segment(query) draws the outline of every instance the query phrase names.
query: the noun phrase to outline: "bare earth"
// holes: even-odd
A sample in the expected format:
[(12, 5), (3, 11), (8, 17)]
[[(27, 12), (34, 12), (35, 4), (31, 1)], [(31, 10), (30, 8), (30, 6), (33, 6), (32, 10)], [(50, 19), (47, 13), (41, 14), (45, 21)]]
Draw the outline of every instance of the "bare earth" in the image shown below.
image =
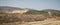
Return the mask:
[(41, 21), (29, 22), (19, 23), (21, 22), (10, 23), (6, 23), (0, 24), (1, 25), (60, 25), (60, 21), (48, 21), (44, 20), (46, 21)]

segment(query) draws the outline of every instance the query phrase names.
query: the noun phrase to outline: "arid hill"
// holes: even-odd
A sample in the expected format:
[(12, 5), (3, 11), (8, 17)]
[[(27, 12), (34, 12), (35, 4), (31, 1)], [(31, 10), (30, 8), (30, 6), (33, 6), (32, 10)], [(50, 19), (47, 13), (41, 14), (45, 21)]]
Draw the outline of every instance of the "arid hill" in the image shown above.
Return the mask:
[[(28, 10), (27, 12), (22, 14), (16, 13), (4, 13), (7, 11), (20, 10), (25, 10), (23, 9), (22, 9), (14, 7), (10, 7), (0, 6), (0, 23), (5, 23), (18, 22), (29, 22), (38, 21), (42, 21), (48, 18), (55, 17), (55, 16), (60, 17), (60, 11), (56, 10), (50, 10), (52, 9), (47, 10), (49, 9), (45, 10), (43, 10), (37, 11), (39, 10), (35, 10), (31, 9), (33, 10), (29, 9)], [(3, 13), (2, 14), (2, 12), (3, 12)], [(51, 13), (48, 13), (49, 12)]]
[(4, 6), (0, 6), (0, 13), (18, 13), (22, 14), (28, 11), (27, 9), (23, 9), (15, 7)]

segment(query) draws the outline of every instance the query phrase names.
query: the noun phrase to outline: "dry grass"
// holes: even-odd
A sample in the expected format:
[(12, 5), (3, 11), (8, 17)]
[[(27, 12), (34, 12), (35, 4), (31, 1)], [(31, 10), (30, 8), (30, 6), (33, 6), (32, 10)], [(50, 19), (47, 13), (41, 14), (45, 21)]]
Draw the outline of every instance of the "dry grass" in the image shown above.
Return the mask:
[[(56, 23), (56, 22), (52, 22), (51, 24), (50, 21), (48, 21), (49, 19), (57, 20), (60, 21), (60, 17), (53, 17), (48, 19), (47, 21), (42, 21), (45, 20), (47, 17), (43, 15), (39, 15), (39, 14), (32, 15), (31, 13), (30, 15), (25, 15), (25, 14), (23, 15), (23, 14), (0, 14), (0, 25), (60, 25), (60, 22), (58, 22)], [(38, 20), (39, 22), (37, 22)], [(48, 21), (48, 22), (47, 21)], [(44, 23), (45, 23), (45, 24)]]
[(46, 17), (42, 15), (37, 15), (39, 14), (34, 15), (30, 14), (31, 15), (21, 14), (0, 14), (0, 23), (6, 23), (15, 22), (19, 22), (17, 21), (21, 22), (25, 21), (23, 22), (28, 22), (39, 21), (44, 21), (42, 20), (46, 19)]
[(54, 22), (54, 23), (43, 24), (46, 25), (60, 25), (60, 21), (59, 23), (55, 22), (57, 23)]

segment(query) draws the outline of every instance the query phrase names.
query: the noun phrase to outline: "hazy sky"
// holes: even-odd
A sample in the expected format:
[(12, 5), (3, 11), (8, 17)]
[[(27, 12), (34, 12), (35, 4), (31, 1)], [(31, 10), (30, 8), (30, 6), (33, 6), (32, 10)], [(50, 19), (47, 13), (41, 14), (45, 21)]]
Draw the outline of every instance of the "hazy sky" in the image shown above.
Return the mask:
[(60, 10), (60, 0), (0, 0), (0, 6), (10, 6), (14, 7), (27, 8), (31, 8), (39, 10), (48, 8), (51, 9), (56, 9)]

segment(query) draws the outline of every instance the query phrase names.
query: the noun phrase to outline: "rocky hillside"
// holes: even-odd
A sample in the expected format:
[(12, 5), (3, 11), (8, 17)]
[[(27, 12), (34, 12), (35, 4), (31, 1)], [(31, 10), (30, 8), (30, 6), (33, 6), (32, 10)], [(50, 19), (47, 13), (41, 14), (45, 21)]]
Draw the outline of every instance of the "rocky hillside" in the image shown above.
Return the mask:
[[(31, 22), (38, 21), (42, 21), (47, 20), (45, 19), (49, 20), (50, 17), (51, 18), (53, 19), (55, 17), (59, 18), (60, 17), (60, 11), (58, 10), (47, 9), (45, 10), (40, 10), (40, 11), (32, 9), (28, 9), (28, 11), (27, 12), (22, 14), (16, 13), (13, 14), (9, 13), (5, 13), (3, 12), (7, 11), (20, 10), (25, 10), (23, 9), (22, 9), (14, 7), (10, 7), (4, 6), (0, 6), (0, 12), (4, 11), (2, 12), (4, 13), (0, 13), (0, 23), (9, 23), (20, 22), (18, 23), (27, 22)], [(39, 23), (40, 23), (41, 22), (39, 22)], [(47, 19), (47, 18), (48, 18), (48, 19)], [(59, 20), (60, 20), (60, 19), (59, 19)]]
[(26, 22), (30, 22), (37, 21), (42, 21), (46, 19), (48, 17), (46, 16), (45, 18), (45, 15), (34, 14), (36, 15), (32, 14), (28, 15), (24, 14), (0, 14), (0, 23), (5, 23), (16, 22), (24, 22), (22, 21)]

